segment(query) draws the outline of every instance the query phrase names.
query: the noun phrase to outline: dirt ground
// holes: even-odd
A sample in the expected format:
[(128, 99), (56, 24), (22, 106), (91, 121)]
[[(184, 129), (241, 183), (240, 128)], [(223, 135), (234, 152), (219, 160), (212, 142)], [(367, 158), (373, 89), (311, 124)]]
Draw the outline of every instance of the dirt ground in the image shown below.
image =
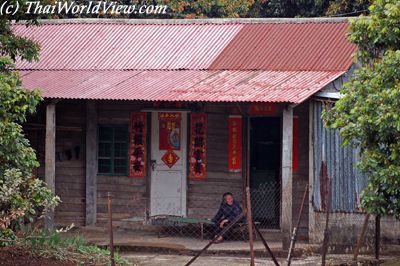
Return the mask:
[(33, 254), (28, 250), (22, 247), (0, 247), (0, 265), (15, 266), (51, 266), (55, 265), (60, 266), (73, 266), (74, 264), (70, 262), (65, 262), (54, 259), (50, 259), (41, 257), (37, 255)]
[[(125, 258), (131, 261), (136, 266), (157, 266), (172, 265), (176, 266), (185, 265), (192, 257), (184, 255), (166, 255), (138, 253), (127, 253), (121, 254)], [(225, 256), (201, 256), (191, 265), (196, 266), (209, 266), (213, 265), (224, 266), (246, 266), (250, 264), (250, 259), (247, 257)], [(297, 258), (292, 261), (291, 265), (296, 266), (315, 266), (321, 264), (321, 258), (318, 256), (306, 256), (301, 258)], [(350, 265), (346, 263), (351, 262), (351, 256), (347, 255), (329, 255), (327, 259), (327, 265), (335, 266)], [(380, 266), (400, 266), (400, 253), (398, 257), (383, 257)], [(255, 266), (273, 266), (275, 265), (270, 258), (255, 258)], [(364, 261), (365, 264), (361, 263), (357, 264), (358, 266), (367, 265), (379, 265), (370, 263), (370, 257), (365, 257), (361, 256), (359, 261)], [(278, 258), (279, 265), (286, 265), (286, 260), (283, 258)]]

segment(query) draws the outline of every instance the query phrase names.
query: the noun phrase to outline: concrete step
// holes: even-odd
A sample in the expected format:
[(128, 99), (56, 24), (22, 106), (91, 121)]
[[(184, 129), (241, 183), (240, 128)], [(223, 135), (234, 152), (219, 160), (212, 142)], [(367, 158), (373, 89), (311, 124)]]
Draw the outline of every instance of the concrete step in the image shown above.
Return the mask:
[(158, 228), (154, 226), (146, 224), (146, 221), (141, 217), (131, 217), (133, 218), (123, 219), (119, 221), (114, 221), (113, 224), (115, 228), (123, 230), (136, 231), (155, 232), (159, 229)]
[(280, 230), (262, 229), (260, 231), (263, 236), (264, 237), (266, 241), (281, 241), (282, 239), (282, 232)]

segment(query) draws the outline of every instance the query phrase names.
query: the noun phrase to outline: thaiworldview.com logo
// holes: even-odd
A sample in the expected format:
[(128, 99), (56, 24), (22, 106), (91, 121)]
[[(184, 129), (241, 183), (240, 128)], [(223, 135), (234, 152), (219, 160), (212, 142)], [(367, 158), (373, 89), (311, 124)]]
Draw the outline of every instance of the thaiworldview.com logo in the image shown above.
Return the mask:
[(83, 1), (86, 3), (81, 3), (74, 1), (56, 1), (52, 4), (44, 3), (41, 1), (25, 1), (21, 3), (18, 1), (4, 1), (0, 7), (0, 15), (14, 15), (21, 9), (27, 14), (46, 15), (67, 14), (77, 15), (90, 14), (94, 14), (98, 15), (102, 14), (119, 15), (142, 14), (167, 14), (168, 9), (168, 5), (148, 5), (144, 4), (138, 5), (133, 3), (131, 4), (121, 4), (114, 1)]

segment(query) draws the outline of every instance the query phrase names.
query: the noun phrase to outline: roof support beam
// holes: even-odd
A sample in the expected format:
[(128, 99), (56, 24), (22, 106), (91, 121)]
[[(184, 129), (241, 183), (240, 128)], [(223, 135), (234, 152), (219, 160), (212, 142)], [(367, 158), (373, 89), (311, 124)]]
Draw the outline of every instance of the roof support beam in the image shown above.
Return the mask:
[[(55, 193), (55, 156), (56, 150), (55, 152), (56, 140), (56, 106), (54, 102), (51, 103), (46, 106), (46, 127), (45, 150), (45, 181), (47, 185), (51, 192)], [(45, 220), (45, 230), (54, 230), (54, 211), (50, 211), (46, 213)]]
[(284, 250), (288, 250), (290, 243), (290, 236), (292, 228), (292, 207), (293, 197), (292, 193), (293, 191), (292, 160), (293, 126), (293, 110), (292, 106), (288, 105), (283, 109), (282, 118), (282, 167), (281, 171), (282, 177), (282, 191), (281, 200), (282, 204), (281, 209), (281, 228), (283, 235), (282, 244)]
[(95, 225), (97, 218), (97, 171), (98, 167), (97, 156), (97, 111), (96, 102), (92, 100), (88, 100), (86, 103), (86, 222), (85, 220), (86, 225)]

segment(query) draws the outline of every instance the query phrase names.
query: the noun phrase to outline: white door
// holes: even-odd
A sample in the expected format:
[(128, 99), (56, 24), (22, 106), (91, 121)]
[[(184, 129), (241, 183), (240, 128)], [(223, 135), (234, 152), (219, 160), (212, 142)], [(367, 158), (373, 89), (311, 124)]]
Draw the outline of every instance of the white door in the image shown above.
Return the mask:
[[(150, 196), (150, 215), (169, 215), (186, 216), (186, 184), (187, 136), (187, 112), (152, 112), (151, 152), (151, 162), (150, 169), (151, 173)], [(165, 130), (166, 122), (160, 122), (164, 116), (181, 116), (178, 120), (172, 120), (170, 121), (174, 126)], [(173, 149), (164, 147), (168, 141)], [(164, 136), (160, 138), (160, 134)]]

